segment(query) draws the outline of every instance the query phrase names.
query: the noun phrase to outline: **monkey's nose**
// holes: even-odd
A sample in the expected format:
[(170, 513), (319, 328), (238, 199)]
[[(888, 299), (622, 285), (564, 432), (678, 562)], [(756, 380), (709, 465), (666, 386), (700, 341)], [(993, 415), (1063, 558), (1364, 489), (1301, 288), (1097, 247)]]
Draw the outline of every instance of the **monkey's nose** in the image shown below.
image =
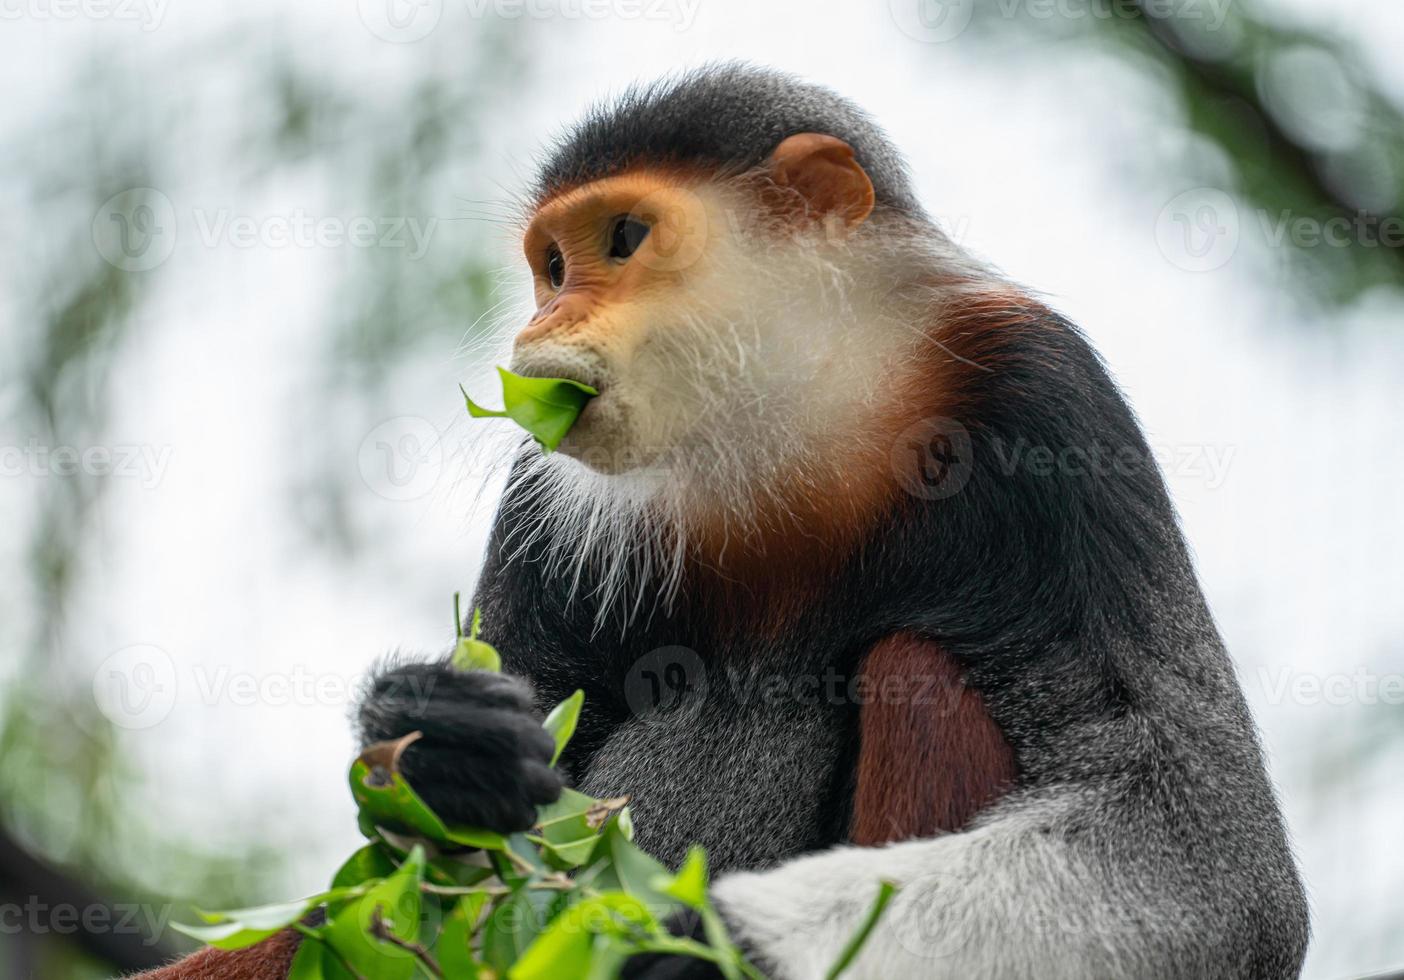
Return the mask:
[(554, 297), (533, 316), (515, 338), (514, 345), (519, 349), (524, 345), (538, 341), (548, 336), (561, 334), (571, 330), (589, 318), (590, 304), (587, 298), (562, 292)]

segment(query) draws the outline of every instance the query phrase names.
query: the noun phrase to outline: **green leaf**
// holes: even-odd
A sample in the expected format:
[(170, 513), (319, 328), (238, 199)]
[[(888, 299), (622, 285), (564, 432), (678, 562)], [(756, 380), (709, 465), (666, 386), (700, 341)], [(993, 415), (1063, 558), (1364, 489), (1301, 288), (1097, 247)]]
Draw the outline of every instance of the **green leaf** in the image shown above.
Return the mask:
[(451, 660), (452, 666), (456, 669), (462, 671), (472, 670), (501, 671), (501, 657), (497, 650), (489, 644), (479, 639), (481, 624), (481, 609), (474, 609), (469, 636), (465, 637), (462, 632), (462, 624), (459, 618), (459, 592), (454, 595), (454, 606), (457, 640)]
[[(536, 826), (544, 832), (549, 829), (578, 819), (580, 827), (585, 828), (587, 815), (599, 802), (594, 798), (571, 788), (565, 788), (557, 800), (553, 803), (538, 809), (538, 818)], [(550, 839), (566, 839), (549, 835)]]
[(674, 898), (694, 909), (702, 909), (708, 904), (707, 889), (708, 874), (705, 853), (701, 847), (694, 846), (689, 851), (681, 867), (675, 876), (666, 876), (655, 881), (654, 885), (661, 892)]
[(663, 918), (677, 907), (677, 900), (655, 887), (655, 882), (671, 878), (667, 868), (637, 847), (626, 835), (617, 816), (606, 824), (587, 869), (581, 873), (578, 879), (599, 890), (617, 890), (626, 892), (648, 905), (656, 918)]
[(596, 935), (630, 937), (659, 931), (658, 922), (648, 908), (635, 897), (621, 892), (606, 892), (570, 906), (552, 922), (521, 956), (508, 975), (511, 980), (557, 980), (564, 977), (585, 977), (592, 971)]
[(250, 908), (218, 912), (194, 911), (206, 923), (201, 925), (170, 924), (174, 930), (220, 949), (233, 950), (255, 944), (297, 922), (313, 909), (325, 902), (345, 895), (350, 889), (335, 889), (298, 900)]
[(467, 859), (478, 855), (442, 855), (431, 860), (426, 869), (426, 880), (436, 885), (451, 887), (469, 887), (479, 884), (493, 876), (493, 869), (485, 864), (472, 863)]
[(286, 980), (328, 980), (328, 976), (323, 967), (323, 958), (326, 951), (322, 943), (305, 936), (290, 965)]
[(594, 836), (558, 844), (554, 844), (532, 835), (529, 840), (539, 845), (553, 867), (558, 870), (567, 871), (577, 868), (587, 863), (594, 851), (598, 839)]
[(434, 948), (434, 953), (446, 977), (474, 980), (481, 973), (481, 964), (473, 954), (472, 939), (483, 909), (491, 898), (483, 891), (462, 896), (444, 918), (440, 934)]
[(506, 839), (499, 833), (478, 828), (469, 827), (465, 825), (447, 825), (443, 840), (463, 846), (493, 851), (500, 851), (506, 848)]
[(263, 929), (252, 928), (237, 921), (232, 921), (202, 926), (171, 923), (171, 927), (178, 932), (214, 947), (226, 950), (233, 950), (256, 944), (280, 931), (296, 920), (295, 916), (275, 927)]
[(602, 935), (594, 937), (589, 973), (585, 974), (584, 980), (617, 980), (625, 963), (632, 954), (631, 946), (621, 942), (616, 937)]
[(332, 889), (352, 887), (372, 879), (384, 878), (394, 873), (396, 865), (380, 842), (374, 842), (357, 850), (338, 870), (332, 881)]
[(413, 790), (399, 772), (399, 759), (405, 748), (421, 735), (416, 732), (392, 742), (384, 742), (369, 746), (352, 765), (349, 775), (351, 790), (360, 810), (359, 822), (363, 832), (372, 837), (377, 826), (391, 827), (436, 842), (447, 842), (489, 850), (501, 850), (506, 840), (499, 834), (474, 828), (446, 825)]
[(555, 803), (540, 809), (536, 834), (528, 835), (528, 840), (539, 847), (553, 867), (559, 870), (571, 870), (590, 862), (601, 838), (601, 830), (610, 816), (620, 810), (627, 798), (598, 800), (568, 788)]
[(591, 397), (599, 395), (596, 389), (569, 379), (523, 377), (499, 367), (498, 372), (502, 380), (504, 410), (488, 410), (476, 404), (461, 386), (469, 414), (475, 418), (502, 417), (510, 418), (532, 435), (544, 451), (548, 453), (556, 449)]
[(543, 726), (555, 741), (555, 750), (551, 760), (551, 766), (555, 765), (575, 732), (584, 701), (584, 691), (576, 690), (570, 697), (556, 706), (545, 719)]
[(825, 976), (825, 980), (836, 980), (852, 963), (860, 951), (897, 889), (893, 882), (884, 880), (880, 884), (879, 890), (865, 919), (841, 952), (838, 958)]
[(324, 942), (305, 936), (290, 965), (287, 980), (356, 980), (335, 953)]
[(410, 951), (373, 935), (377, 920), (391, 934), (406, 942), (416, 942), (420, 926), (420, 889), (425, 867), (424, 849), (417, 845), (406, 860), (394, 874), (373, 886), (366, 894), (338, 911), (330, 920), (324, 932), (325, 942), (357, 972), (377, 980), (408, 980), (415, 972), (417, 959)]
[(538, 917), (537, 906), (532, 902), (530, 890), (520, 887), (497, 905), (481, 930), (481, 947), (483, 959), (499, 974), (505, 976), (524, 950), (530, 946), (544, 924)]
[(496, 649), (484, 641), (464, 637), (458, 640), (453, 651), (451, 663), (454, 668), (461, 671), (482, 670), (493, 672), (501, 672), (501, 657)]

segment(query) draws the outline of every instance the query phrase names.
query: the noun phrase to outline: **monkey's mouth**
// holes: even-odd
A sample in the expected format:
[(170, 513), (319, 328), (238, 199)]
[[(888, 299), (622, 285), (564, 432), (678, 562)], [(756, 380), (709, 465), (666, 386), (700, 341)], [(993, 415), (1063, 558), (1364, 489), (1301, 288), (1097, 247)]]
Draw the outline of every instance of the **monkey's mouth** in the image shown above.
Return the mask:
[(592, 443), (598, 437), (600, 428), (609, 428), (610, 417), (617, 415), (617, 409), (608, 389), (592, 385), (599, 393), (587, 401), (562, 442), (562, 448), (568, 452), (573, 448), (581, 448)]
[(558, 378), (593, 388), (599, 395), (591, 399), (586, 408), (604, 394), (609, 386), (605, 379), (606, 372), (603, 368), (596, 370), (581, 370), (581, 365), (577, 363), (566, 365), (553, 365), (550, 361), (545, 359), (539, 361), (527, 359), (511, 365), (511, 370), (520, 376), (535, 378)]

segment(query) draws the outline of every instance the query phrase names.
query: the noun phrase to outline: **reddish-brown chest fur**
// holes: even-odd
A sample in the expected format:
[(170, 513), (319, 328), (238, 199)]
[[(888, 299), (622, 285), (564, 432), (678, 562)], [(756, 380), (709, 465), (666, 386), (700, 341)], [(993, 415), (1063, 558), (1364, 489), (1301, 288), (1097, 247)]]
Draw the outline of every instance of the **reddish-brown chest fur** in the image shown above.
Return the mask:
[(1012, 787), (1017, 774), (1013, 750), (988, 711), (979, 692), (965, 685), (960, 667), (951, 656), (934, 643), (911, 634), (898, 634), (881, 641), (868, 655), (862, 667), (859, 759), (850, 836), (854, 844), (874, 845), (962, 830), (978, 812)]

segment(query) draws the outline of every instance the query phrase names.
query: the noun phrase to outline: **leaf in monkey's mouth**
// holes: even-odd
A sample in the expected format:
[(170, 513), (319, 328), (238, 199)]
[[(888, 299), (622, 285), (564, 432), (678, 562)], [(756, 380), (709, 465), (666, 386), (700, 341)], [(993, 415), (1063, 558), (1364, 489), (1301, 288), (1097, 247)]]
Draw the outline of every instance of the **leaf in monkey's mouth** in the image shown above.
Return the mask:
[(598, 395), (598, 391), (590, 386), (568, 379), (524, 377), (499, 367), (498, 372), (502, 381), (504, 410), (490, 410), (476, 404), (461, 385), (469, 414), (475, 418), (507, 417), (531, 434), (546, 454), (555, 450), (575, 422), (589, 399)]

